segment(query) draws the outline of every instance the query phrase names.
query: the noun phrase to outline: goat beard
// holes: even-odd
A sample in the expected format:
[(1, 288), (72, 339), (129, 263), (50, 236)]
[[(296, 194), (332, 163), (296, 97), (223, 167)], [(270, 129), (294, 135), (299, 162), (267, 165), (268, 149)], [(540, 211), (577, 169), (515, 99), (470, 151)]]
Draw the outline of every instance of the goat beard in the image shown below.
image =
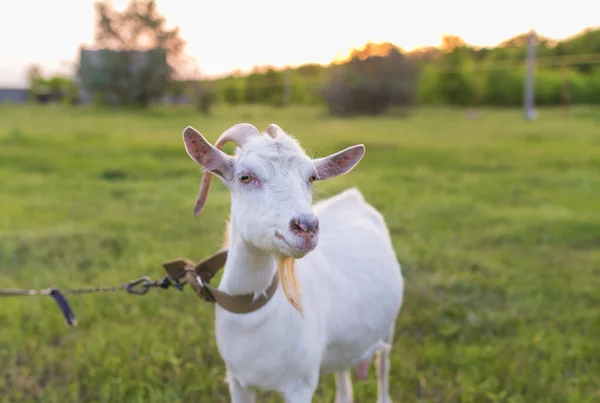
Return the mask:
[(295, 267), (295, 261), (293, 258), (285, 256), (281, 256), (277, 258), (277, 266), (278, 276), (280, 280), (283, 291), (287, 299), (296, 310), (302, 314), (303, 314), (303, 308), (301, 303), (300, 288), (297, 277)]
[[(281, 255), (277, 257), (277, 270), (279, 279), (284, 293), (287, 299), (294, 308), (303, 315), (303, 308), (301, 302), (300, 288), (296, 274), (295, 265), (295, 259), (291, 257)], [(230, 246), (229, 242), (231, 230), (230, 220), (225, 227), (225, 234), (222, 249), (226, 249)]]

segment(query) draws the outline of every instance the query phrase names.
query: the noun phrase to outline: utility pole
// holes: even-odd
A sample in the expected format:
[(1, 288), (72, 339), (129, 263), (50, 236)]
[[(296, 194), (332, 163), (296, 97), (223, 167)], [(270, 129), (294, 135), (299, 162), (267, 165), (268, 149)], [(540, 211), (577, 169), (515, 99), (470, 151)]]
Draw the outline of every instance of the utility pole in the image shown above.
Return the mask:
[(536, 120), (537, 114), (534, 108), (535, 94), (535, 63), (537, 42), (537, 38), (534, 30), (530, 31), (527, 43), (526, 72), (524, 90), (524, 115), (526, 120)]
[(290, 76), (291, 68), (287, 67), (284, 71), (284, 104), (288, 107), (291, 103), (291, 78)]

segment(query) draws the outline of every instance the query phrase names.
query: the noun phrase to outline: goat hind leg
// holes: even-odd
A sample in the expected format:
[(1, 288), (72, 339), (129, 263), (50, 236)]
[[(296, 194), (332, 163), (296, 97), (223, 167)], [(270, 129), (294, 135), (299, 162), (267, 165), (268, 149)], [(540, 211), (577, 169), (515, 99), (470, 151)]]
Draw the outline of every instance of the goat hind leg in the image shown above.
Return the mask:
[(352, 381), (350, 371), (345, 371), (341, 372), (335, 372), (335, 378), (336, 392), (335, 403), (354, 403)]
[(376, 353), (376, 363), (377, 386), (378, 392), (377, 403), (392, 403), (392, 401), (389, 392), (389, 383), (390, 359), (391, 345), (392, 345), (395, 328), (395, 323), (392, 323), (387, 337), (384, 338), (384, 342), (388, 345), (387, 346), (379, 349)]

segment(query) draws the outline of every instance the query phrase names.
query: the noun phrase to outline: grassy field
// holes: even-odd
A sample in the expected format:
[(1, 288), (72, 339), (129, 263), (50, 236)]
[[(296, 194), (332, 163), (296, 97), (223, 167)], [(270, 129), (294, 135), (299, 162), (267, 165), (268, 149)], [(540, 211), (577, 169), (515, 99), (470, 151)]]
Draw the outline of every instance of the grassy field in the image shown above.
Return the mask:
[[(263, 129), (272, 121), (294, 134), (314, 157), (360, 142), (366, 144), (366, 156), (351, 174), (317, 185), (319, 198), (356, 185), (387, 219), (406, 281), (406, 298), (397, 326), (391, 375), (392, 395), (397, 402), (600, 402), (600, 111), (585, 108), (573, 109), (567, 119), (560, 110), (542, 110), (539, 122), (523, 122), (520, 110), (483, 111), (480, 120), (467, 120), (464, 112), (427, 108), (407, 118), (329, 120), (316, 109), (275, 110), (260, 108), (217, 109), (208, 119), (189, 111), (107, 112), (78, 109), (2, 106), (0, 112), (0, 288), (71, 287), (120, 284), (143, 275), (161, 278), (163, 261), (183, 255), (198, 261), (219, 248), (230, 195), (217, 180), (205, 211), (196, 219), (192, 214), (200, 177), (199, 167), (186, 155), (181, 138), (182, 128), (192, 124), (213, 142), (227, 126), (246, 120)], [(214, 344), (213, 307), (200, 301), (191, 291), (153, 289), (143, 298), (116, 292), (69, 297), (80, 325), (68, 329), (53, 301), (47, 297), (0, 298), (0, 402), (228, 402), (224, 368)], [(375, 402), (375, 373), (371, 369), (369, 381), (355, 383), (356, 402)], [(313, 402), (334, 402), (333, 378), (323, 377)], [(262, 394), (258, 401), (280, 402), (278, 395)]]

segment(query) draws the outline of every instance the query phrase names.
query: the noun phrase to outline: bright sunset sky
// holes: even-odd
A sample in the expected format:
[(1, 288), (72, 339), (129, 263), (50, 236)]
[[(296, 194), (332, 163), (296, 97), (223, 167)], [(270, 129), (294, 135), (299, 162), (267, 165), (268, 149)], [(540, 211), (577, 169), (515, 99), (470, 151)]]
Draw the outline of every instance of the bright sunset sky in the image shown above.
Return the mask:
[[(390, 41), (406, 49), (428, 45), (438, 46), (444, 33), (457, 35), (474, 45), (494, 45), (507, 38), (533, 28), (540, 34), (554, 38), (561, 38), (572, 35), (587, 27), (600, 25), (597, 8), (591, 6), (599, 0), (572, 0), (568, 1), (528, 0), (479, 1), (471, 0), (436, 1), (350, 0), (307, 0), (291, 2), (270, 0), (209, 1), (158, 0), (159, 11), (173, 24), (180, 25), (183, 37), (188, 41), (187, 52), (197, 58), (202, 72), (207, 75), (221, 74), (236, 69), (247, 70), (256, 65), (295, 65), (308, 62), (329, 63), (338, 55), (345, 55), (352, 47), (359, 47), (370, 41)], [(47, 74), (71, 70), (64, 62), (76, 62), (79, 44), (92, 42), (94, 26), (93, 0), (3, 1), (0, 7), (0, 86), (26, 86), (26, 68), (32, 63), (40, 63)], [(127, 0), (113, 0), (116, 7), (123, 7)]]

